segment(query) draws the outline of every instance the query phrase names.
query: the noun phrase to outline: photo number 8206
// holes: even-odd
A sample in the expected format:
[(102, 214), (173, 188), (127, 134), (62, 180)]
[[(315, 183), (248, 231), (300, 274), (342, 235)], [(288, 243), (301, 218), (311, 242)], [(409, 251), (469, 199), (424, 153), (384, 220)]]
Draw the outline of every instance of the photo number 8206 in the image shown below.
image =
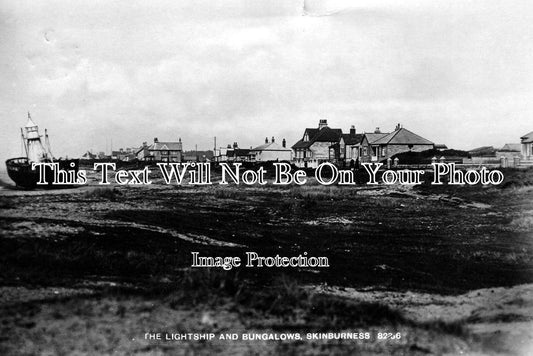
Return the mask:
[(400, 340), (402, 337), (402, 333), (398, 332), (396, 333), (378, 332), (377, 335), (377, 339), (380, 340)]

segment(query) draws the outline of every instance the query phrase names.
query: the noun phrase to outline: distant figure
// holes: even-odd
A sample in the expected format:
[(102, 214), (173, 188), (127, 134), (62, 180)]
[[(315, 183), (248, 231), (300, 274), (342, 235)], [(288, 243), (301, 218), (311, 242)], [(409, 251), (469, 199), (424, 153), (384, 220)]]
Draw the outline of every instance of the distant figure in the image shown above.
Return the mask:
[(355, 167), (355, 162), (352, 158), (350, 161), (349, 168), (350, 166), (350, 170), (353, 170)]
[(355, 163), (355, 169), (358, 170), (359, 170), (360, 166), (359, 156), (358, 158), (357, 156)]

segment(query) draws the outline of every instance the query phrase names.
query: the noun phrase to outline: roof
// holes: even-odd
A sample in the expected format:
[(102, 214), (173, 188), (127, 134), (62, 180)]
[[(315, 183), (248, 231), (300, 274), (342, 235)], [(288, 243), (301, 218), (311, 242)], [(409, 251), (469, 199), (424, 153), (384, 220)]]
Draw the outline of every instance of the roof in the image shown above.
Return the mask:
[(302, 139), (292, 146), (293, 149), (298, 148), (305, 148), (309, 147), (316, 142), (339, 142), (342, 134), (342, 129), (333, 129), (326, 126), (321, 129), (315, 128), (306, 128), (304, 134), (304, 138), (307, 133), (310, 141), (305, 141)]
[(315, 137), (320, 130), (319, 128), (306, 128), (304, 132), (304, 137), (306, 133), (307, 134), (311, 141), (311, 138)]
[(343, 138), (345, 144), (349, 145), (353, 145), (357, 144), (361, 142), (364, 136), (364, 134), (356, 134), (352, 136), (351, 134), (342, 134), (342, 138)]
[(389, 144), (412, 145), (433, 145), (434, 143), (404, 128), (397, 129), (393, 132), (386, 135), (371, 143), (374, 144)]
[(507, 143), (499, 150), (502, 151), (521, 151), (521, 144), (519, 143)]
[(521, 137), (521, 143), (533, 143), (533, 131)]
[(302, 148), (306, 148), (312, 145), (312, 141), (303, 141), (303, 139), (300, 140), (291, 147), (294, 149)]
[(289, 148), (283, 147), (276, 142), (269, 142), (271, 143), (266, 143), (257, 147), (253, 148), (253, 151), (291, 151)]
[(89, 151), (86, 152), (86, 153), (82, 155), (82, 159), (83, 158), (93, 159), (97, 157), (97, 155), (92, 153)]
[(388, 133), (364, 133), (366, 134), (362, 134), (367, 137), (368, 142), (371, 144), (375, 142), (377, 140), (388, 135)]
[(324, 127), (319, 131), (315, 137), (314, 136), (313, 142), (339, 142), (342, 134), (342, 130), (340, 129), (333, 129), (328, 127)]
[(28, 113), (28, 118), (27, 122), (25, 126), (26, 128), (33, 127), (37, 126), (33, 121), (29, 115)]
[(468, 153), (474, 156), (492, 156), (494, 155), (496, 150), (495, 150), (493, 146), (483, 146), (468, 151)]
[(480, 147), (479, 147), (472, 149), (468, 151), (469, 153), (473, 152), (484, 151), (490, 150), (494, 150), (494, 147), (492, 146), (482, 146)]
[(182, 143), (180, 142), (155, 142), (149, 146), (147, 150), (158, 151), (156, 150), (165, 151), (181, 151), (182, 149)]

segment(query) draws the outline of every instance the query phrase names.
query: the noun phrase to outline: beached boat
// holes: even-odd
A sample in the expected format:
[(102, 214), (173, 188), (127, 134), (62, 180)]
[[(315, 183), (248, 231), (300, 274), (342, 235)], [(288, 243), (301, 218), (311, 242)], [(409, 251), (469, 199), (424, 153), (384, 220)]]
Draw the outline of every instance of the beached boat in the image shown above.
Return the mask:
[[(77, 172), (79, 167), (79, 159), (55, 159), (52, 154), (47, 131), (45, 128), (44, 143), (38, 130), (38, 126), (33, 122), (28, 112), (28, 120), (26, 126), (21, 129), (21, 136), (26, 155), (27, 156), (8, 159), (6, 163), (7, 172), (10, 178), (15, 182), (17, 186), (30, 189), (36, 188), (40, 177), (38, 169), (32, 169), (32, 163), (44, 162), (55, 163), (59, 163), (59, 169)], [(47, 168), (45, 171), (45, 179), (49, 184), (38, 186), (47, 187), (54, 187), (52, 180), (53, 174), (52, 170)], [(65, 188), (65, 185), (60, 186)]]

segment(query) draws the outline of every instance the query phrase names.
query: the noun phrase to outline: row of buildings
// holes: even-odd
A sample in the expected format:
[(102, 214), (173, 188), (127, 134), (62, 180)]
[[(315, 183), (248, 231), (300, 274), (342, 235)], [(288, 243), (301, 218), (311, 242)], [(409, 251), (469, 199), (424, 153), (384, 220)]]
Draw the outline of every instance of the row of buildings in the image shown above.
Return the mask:
[(95, 153), (91, 151), (86, 151), (79, 159), (86, 160), (110, 160), (131, 161), (136, 158), (136, 148), (121, 148), (117, 151), (111, 150), (111, 154), (107, 154), (103, 151)]
[(445, 145), (436, 145), (432, 142), (402, 127), (398, 124), (393, 132), (381, 132), (379, 128), (372, 132), (358, 133), (353, 125), (346, 134), (339, 128), (333, 128), (329, 127), (326, 119), (320, 119), (317, 127), (305, 129), (301, 139), (288, 148), (284, 138), (281, 145), (275, 141), (274, 137), (270, 140), (266, 138), (264, 144), (247, 149), (239, 148), (236, 142), (232, 145), (215, 149), (214, 160), (218, 162), (236, 161), (249, 162), (278, 161), (290, 161), (299, 167), (315, 168), (323, 162), (330, 162), (342, 166), (353, 164), (357, 161), (362, 162), (382, 161), (398, 153), (410, 151), (423, 151), (440, 147), (445, 149)]
[[(329, 127), (326, 120), (322, 118), (316, 128), (306, 128), (301, 139), (292, 146), (294, 152), (293, 161), (298, 167), (309, 167), (313, 168), (326, 161), (341, 165), (348, 165), (354, 162), (374, 162), (382, 161), (398, 153), (413, 151), (419, 152), (435, 148), (435, 144), (431, 141), (420, 136), (402, 127), (399, 123), (392, 132), (382, 132), (378, 127), (372, 132), (357, 133), (356, 129), (353, 125), (347, 133), (343, 133), (342, 129)], [(442, 144), (436, 146), (445, 148)]]
[(292, 150), (286, 147), (286, 140), (283, 138), (281, 145), (275, 141), (275, 136), (270, 139), (270, 142), (267, 136), (264, 142), (265, 143), (255, 147), (245, 148), (240, 148), (235, 141), (233, 145), (229, 144), (225, 147), (214, 148), (214, 162), (256, 162), (279, 161), (291, 161), (292, 155)]
[[(105, 158), (127, 161), (137, 160), (142, 161), (165, 162), (203, 161), (228, 162), (246, 162), (289, 161), (299, 167), (315, 168), (323, 162), (331, 162), (340, 166), (352, 165), (358, 162), (375, 162), (384, 161), (398, 153), (409, 152), (419, 152), (434, 149), (446, 149), (445, 145), (435, 143), (403, 127), (399, 123), (391, 132), (383, 132), (378, 128), (371, 132), (357, 132), (354, 125), (346, 132), (339, 128), (330, 128), (326, 119), (320, 119), (317, 127), (305, 128), (302, 137), (289, 148), (285, 139), (280, 142), (276, 142), (275, 137), (265, 138), (264, 142), (256, 147), (242, 148), (235, 142), (224, 147), (215, 147), (213, 151), (193, 152), (184, 152), (181, 138), (176, 141), (159, 141), (156, 137), (151, 144), (144, 142), (139, 148), (129, 148), (113, 151), (111, 156)], [(521, 137), (521, 154), (523, 159), (533, 159), (533, 132)], [(97, 155), (87, 152), (81, 159), (102, 159), (101, 155)]]
[(518, 162), (513, 165), (533, 166), (533, 131), (520, 137), (521, 143), (509, 143), (500, 148), (496, 148), (492, 146), (483, 146), (468, 151), (470, 157), (470, 162), (475, 163), (485, 163), (491, 161), (497, 161), (505, 158), (509, 162), (518, 160)]

